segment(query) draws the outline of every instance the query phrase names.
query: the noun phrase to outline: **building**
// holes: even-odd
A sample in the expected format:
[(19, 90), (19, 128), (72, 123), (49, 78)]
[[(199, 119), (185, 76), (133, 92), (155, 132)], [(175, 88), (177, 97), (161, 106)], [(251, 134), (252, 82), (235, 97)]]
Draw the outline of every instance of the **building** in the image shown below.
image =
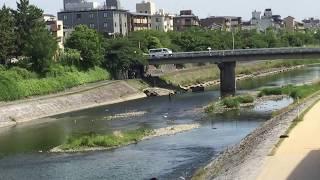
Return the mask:
[(105, 5), (106, 8), (109, 9), (121, 9), (120, 2), (119, 0), (106, 0)]
[(314, 30), (316, 29), (320, 29), (320, 20), (318, 19), (312, 18), (308, 18), (310, 19), (305, 19), (302, 21), (304, 24), (304, 28), (306, 29), (310, 29)]
[(95, 2), (89, 2), (85, 0), (64, 0), (64, 11), (74, 11), (87, 10), (94, 9), (98, 7), (98, 4)]
[(201, 19), (200, 22), (201, 26), (204, 27), (211, 29), (217, 29), (226, 31), (230, 31), (240, 29), (242, 23), (242, 19), (241, 17), (227, 16), (213, 16), (203, 19)]
[(172, 31), (174, 30), (173, 25), (173, 20), (174, 16), (167, 13), (164, 13), (164, 10), (160, 9), (158, 12), (151, 16), (151, 29), (165, 32)]
[(296, 28), (295, 22), (295, 18), (291, 16), (289, 16), (283, 19), (284, 27), (286, 30), (291, 32), (295, 30)]
[(182, 10), (181, 12), (180, 10), (180, 15), (174, 17), (174, 30), (181, 31), (182, 31), (188, 28), (195, 27), (199, 26), (199, 20), (198, 16), (195, 16), (192, 12), (192, 10)]
[(256, 29), (260, 31), (266, 31), (266, 30), (271, 28), (274, 29), (279, 29), (283, 27), (283, 20), (282, 20), (280, 15), (273, 15), (272, 9), (265, 9), (264, 13), (261, 17), (261, 12), (257, 11), (256, 10), (252, 12), (252, 17), (250, 21), (252, 26), (246, 25), (245, 29)]
[(151, 21), (152, 16), (150, 14), (142, 13), (129, 13), (128, 16), (128, 25), (129, 29), (127, 30), (132, 31), (149, 30), (151, 29), (152, 22)]
[(59, 47), (60, 49), (64, 49), (63, 43), (64, 41), (63, 23), (64, 22), (57, 20), (57, 18), (55, 16), (47, 14), (44, 14), (43, 17), (44, 21), (46, 25), (46, 27), (56, 39)]
[(141, 13), (153, 15), (156, 14), (156, 7), (155, 3), (151, 0), (144, 0), (140, 3), (137, 3), (136, 6), (136, 11), (137, 13)]
[(64, 25), (65, 31), (68, 32), (73, 29), (78, 25), (86, 25), (91, 28), (96, 30), (106, 35), (120, 35), (125, 36), (128, 34), (127, 11), (119, 9), (109, 9), (105, 7), (103, 8), (88, 10), (67, 11), (63, 11), (58, 13), (58, 19), (63, 21)]

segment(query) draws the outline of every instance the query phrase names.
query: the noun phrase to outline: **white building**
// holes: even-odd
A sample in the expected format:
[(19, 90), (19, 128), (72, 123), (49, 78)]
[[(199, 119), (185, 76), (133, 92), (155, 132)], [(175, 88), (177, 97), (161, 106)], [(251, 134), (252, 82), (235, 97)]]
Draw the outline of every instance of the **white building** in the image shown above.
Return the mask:
[(56, 39), (59, 47), (60, 49), (64, 49), (64, 44), (63, 46), (64, 38), (64, 34), (63, 21), (57, 20), (57, 18), (55, 16), (47, 14), (44, 14), (43, 17), (44, 21), (46, 25), (46, 27)]
[(250, 29), (254, 28), (260, 31), (265, 31), (269, 28), (273, 28), (278, 29), (282, 27), (283, 19), (282, 21), (281, 16), (277, 15), (273, 15), (272, 10), (270, 9), (265, 9), (264, 13), (261, 17), (261, 12), (257, 11), (256, 10), (252, 12), (251, 26), (247, 25), (246, 29), (247, 28)]
[(163, 9), (160, 9), (158, 12), (153, 15), (152, 14), (151, 21), (151, 29), (162, 31), (164, 32), (173, 31), (173, 18), (174, 16), (167, 13), (166, 12), (165, 14)]
[(140, 3), (137, 3), (136, 6), (136, 12), (139, 13), (150, 14), (152, 15), (156, 14), (156, 7), (155, 3), (151, 0), (144, 0)]

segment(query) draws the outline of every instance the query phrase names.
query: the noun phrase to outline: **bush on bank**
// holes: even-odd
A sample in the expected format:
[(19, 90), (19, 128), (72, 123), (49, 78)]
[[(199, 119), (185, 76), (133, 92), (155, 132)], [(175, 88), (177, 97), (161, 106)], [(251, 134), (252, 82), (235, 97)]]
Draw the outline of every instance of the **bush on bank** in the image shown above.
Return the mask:
[(317, 83), (305, 85), (298, 86), (290, 85), (281, 87), (273, 88), (266, 88), (261, 90), (259, 94), (260, 98), (261, 96), (278, 95), (287, 95), (291, 97), (296, 100), (305, 98), (314, 93), (318, 91), (320, 91), (320, 82), (317, 82)]
[(96, 134), (92, 133), (84, 135), (79, 136), (75, 136), (68, 138), (67, 142), (61, 146), (59, 148), (63, 150), (76, 150), (88, 148), (101, 147), (110, 148), (117, 147), (122, 145), (126, 145), (133, 142), (137, 142), (141, 140), (145, 137), (149, 135), (153, 132), (152, 130), (143, 128), (138, 128), (140, 129), (124, 132), (114, 132), (113, 134), (103, 135)]
[[(75, 68), (69, 67), (61, 67), (60, 66), (60, 70), (54, 71), (50, 71), (46, 78), (37, 78), (36, 75), (26, 70), (20, 69), (6, 70), (1, 72), (0, 77), (0, 101), (10, 101), (32, 96), (39, 95), (43, 95), (57, 92), (62, 91), (69, 88), (87, 83), (110, 79), (109, 73), (105, 70), (98, 67), (96, 67), (87, 71), (79, 71)], [(70, 68), (66, 70), (65, 68)]]

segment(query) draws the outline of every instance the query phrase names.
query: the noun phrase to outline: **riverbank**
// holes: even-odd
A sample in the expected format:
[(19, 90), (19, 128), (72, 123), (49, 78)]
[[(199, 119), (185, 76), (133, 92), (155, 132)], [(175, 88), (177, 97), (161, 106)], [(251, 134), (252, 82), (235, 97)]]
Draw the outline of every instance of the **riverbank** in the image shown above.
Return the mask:
[(320, 102), (317, 102), (316, 105), (311, 108), (302, 119), (292, 130), (288, 135), (288, 138), (284, 139), (281, 144), (276, 150), (275, 154), (271, 156), (268, 156), (265, 164), (262, 169), (263, 169), (257, 179), (262, 180), (267, 180), (276, 178), (279, 179), (302, 179), (315, 180), (319, 179), (320, 174), (319, 170), (320, 164), (319, 154), (320, 144), (316, 137), (320, 137), (320, 122), (319, 120), (320, 116), (319, 112), (320, 108)]
[(320, 95), (317, 93), (298, 103), (296, 103), (290, 106), (280, 114), (265, 123), (250, 134), (238, 144), (228, 148), (219, 156), (213, 161), (205, 167), (198, 170), (192, 178), (196, 180), (205, 179), (229, 179), (252, 180), (257, 178), (262, 169), (262, 165), (266, 163), (267, 158), (272, 152), (277, 145), (282, 135), (286, 135), (288, 129), (294, 124), (297, 117), (320, 100)]
[(122, 102), (147, 97), (144, 93), (134, 88), (124, 81), (107, 81), (94, 84), (87, 87), (83, 87), (72, 90), (62, 93), (23, 100), (6, 103), (2, 103), (0, 106), (0, 127), (5, 127), (17, 125), (17, 124), (55, 115), (94, 107)]
[[(140, 142), (140, 141), (147, 140), (157, 137), (166, 136), (170, 136), (174, 135), (195, 129), (199, 128), (201, 126), (198, 124), (187, 124), (183, 125), (176, 125), (164, 128), (157, 129), (153, 130), (138, 130), (131, 132), (124, 133), (120, 132), (114, 132), (113, 135), (100, 135), (80, 137), (69, 141), (71, 142), (54, 148), (49, 152), (54, 153), (70, 153), (81, 152), (98, 151), (114, 149)], [(87, 143), (92, 141), (91, 146), (89, 146), (83, 143), (83, 138)], [(104, 144), (100, 141), (105, 139), (106, 142)], [(95, 143), (96, 139), (100, 142)]]

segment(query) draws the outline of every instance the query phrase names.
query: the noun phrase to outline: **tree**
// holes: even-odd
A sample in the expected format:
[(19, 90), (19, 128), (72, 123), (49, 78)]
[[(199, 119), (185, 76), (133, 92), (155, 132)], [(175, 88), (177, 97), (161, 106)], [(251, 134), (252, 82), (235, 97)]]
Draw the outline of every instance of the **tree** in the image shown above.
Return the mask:
[(15, 49), (15, 45), (14, 23), (14, 19), (10, 11), (10, 9), (4, 6), (3, 6), (1, 10), (0, 11), (0, 64), (6, 64), (7, 60), (13, 55)]
[(75, 27), (75, 30), (67, 40), (65, 46), (66, 48), (75, 49), (81, 52), (82, 61), (81, 63), (81, 67), (87, 69), (96, 66), (101, 65), (104, 55), (103, 41), (102, 37), (98, 34), (96, 30), (91, 29), (86, 26), (82, 25)]
[(112, 40), (105, 45), (106, 47), (105, 60), (104, 64), (114, 77), (118, 79), (123, 79), (128, 78), (128, 72), (131, 68), (139, 66), (143, 66), (146, 62), (146, 58), (141, 50), (133, 45), (128, 39), (115, 39), (117, 40)]
[(57, 51), (58, 47), (57, 42), (51, 34), (47, 30), (43, 28), (38, 28), (40, 29), (34, 29), (29, 36), (27, 40), (28, 44), (25, 45), (25, 55), (29, 57), (32, 64), (32, 70), (33, 70), (39, 73), (45, 73), (48, 69), (50, 65), (53, 60), (53, 58)]
[(15, 20), (16, 38), (17, 52), (17, 56), (25, 55), (24, 52), (25, 48), (28, 43), (29, 36), (30, 36), (32, 32), (36, 29), (43, 28), (45, 28), (44, 22), (40, 19), (42, 19), (43, 11), (35, 6), (29, 4), (29, 0), (20, 0), (20, 3), (17, 2), (17, 10), (12, 10)]

